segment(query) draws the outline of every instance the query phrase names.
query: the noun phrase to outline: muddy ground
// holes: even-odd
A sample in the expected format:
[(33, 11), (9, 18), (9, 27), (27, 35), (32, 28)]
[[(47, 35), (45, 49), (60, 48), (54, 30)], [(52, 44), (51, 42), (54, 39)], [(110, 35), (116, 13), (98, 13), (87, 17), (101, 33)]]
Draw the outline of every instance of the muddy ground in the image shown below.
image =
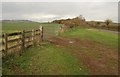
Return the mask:
[(86, 69), (88, 69), (88, 71), (89, 71), (91, 75), (117, 75), (118, 73), (118, 52), (117, 52), (118, 50), (102, 44), (101, 43), (89, 40), (82, 40), (77, 38), (73, 38), (69, 39), (71, 38), (57, 37), (52, 37), (54, 38), (50, 38), (49, 41), (50, 43), (54, 44), (58, 47), (60, 48), (63, 47), (68, 49), (68, 51), (65, 51), (71, 53), (72, 55), (78, 59), (81, 64), (82, 62), (84, 66), (85, 64)]

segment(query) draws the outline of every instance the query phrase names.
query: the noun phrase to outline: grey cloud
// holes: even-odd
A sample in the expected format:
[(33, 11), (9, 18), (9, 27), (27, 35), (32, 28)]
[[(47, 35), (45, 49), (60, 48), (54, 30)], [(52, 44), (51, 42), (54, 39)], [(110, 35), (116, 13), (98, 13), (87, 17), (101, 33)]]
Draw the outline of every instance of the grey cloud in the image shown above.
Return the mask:
[[(120, 0), (29, 0), (29, 2), (90, 2), (88, 1), (95, 2), (118, 2)], [(28, 2), (28, 0), (2, 0), (2, 2)]]
[[(2, 19), (27, 19), (32, 16), (37, 18), (38, 19), (34, 19), (32, 20), (38, 21), (50, 21), (56, 19), (64, 18), (68, 16), (68, 17), (72, 17), (77, 16), (81, 14), (88, 20), (104, 20), (108, 18), (112, 19), (113, 21), (117, 22), (117, 19), (118, 15), (117, 17), (118, 9), (117, 2), (3, 2), (2, 5), (2, 13), (3, 15)], [(47, 17), (45, 18), (42, 16), (41, 16), (42, 14), (48, 16), (48, 19)], [(40, 18), (39, 20), (39, 16), (43, 18), (42, 20)], [(28, 18), (24, 16), (27, 15), (28, 17)], [(52, 17), (51, 15), (56, 15)], [(38, 17), (37, 16), (38, 14)]]

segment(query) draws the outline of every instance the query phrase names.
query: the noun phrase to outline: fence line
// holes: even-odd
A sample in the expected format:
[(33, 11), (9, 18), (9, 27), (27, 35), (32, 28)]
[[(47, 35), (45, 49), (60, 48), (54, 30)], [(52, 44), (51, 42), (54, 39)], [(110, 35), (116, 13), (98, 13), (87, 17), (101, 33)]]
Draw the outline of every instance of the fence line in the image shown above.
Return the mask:
[[(5, 56), (7, 55), (9, 50), (19, 47), (21, 49), (19, 50), (24, 50), (24, 49), (31, 45), (35, 45), (37, 43), (41, 43), (39, 42), (43, 41), (43, 28), (42, 25), (39, 29), (35, 29), (27, 31), (23, 30), (22, 32), (16, 32), (7, 34), (9, 33), (5, 33), (1, 35), (0, 36), (2, 36), (2, 42), (0, 42), (1, 47), (2, 45), (2, 50), (0, 50), (1, 51), (3, 52)], [(31, 44), (29, 46), (29, 43), (33, 43)], [(28, 46), (27, 45), (28, 43)]]

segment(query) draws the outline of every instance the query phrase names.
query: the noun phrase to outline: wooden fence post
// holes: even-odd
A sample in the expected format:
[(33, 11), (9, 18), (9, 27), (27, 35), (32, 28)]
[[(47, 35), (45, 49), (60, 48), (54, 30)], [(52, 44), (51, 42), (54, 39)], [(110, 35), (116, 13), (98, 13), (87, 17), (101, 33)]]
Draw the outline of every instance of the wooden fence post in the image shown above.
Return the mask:
[(34, 46), (34, 42), (35, 38), (34, 40), (35, 35), (35, 31), (36, 30), (32, 29), (32, 38), (33, 44)]
[(39, 27), (39, 45), (41, 41), (40, 37), (41, 39), (41, 27)]
[(26, 49), (25, 48), (25, 30), (23, 30), (22, 33), (22, 50)]
[(8, 47), (8, 37), (7, 33), (4, 33), (4, 38), (5, 50), (5, 55), (7, 55)]
[(40, 29), (41, 33), (41, 41), (43, 41), (43, 27), (41, 25)]

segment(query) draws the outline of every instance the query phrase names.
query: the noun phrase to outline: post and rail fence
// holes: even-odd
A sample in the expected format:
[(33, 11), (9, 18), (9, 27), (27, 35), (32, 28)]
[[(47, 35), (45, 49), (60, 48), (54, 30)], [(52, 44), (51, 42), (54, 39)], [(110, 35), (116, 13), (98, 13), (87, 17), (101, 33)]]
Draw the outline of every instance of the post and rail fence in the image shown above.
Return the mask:
[(28, 30), (24, 30), (21, 32), (7, 33), (3, 33), (5, 34), (0, 35), (0, 37), (2, 37), (2, 39), (0, 39), (1, 40), (0, 43), (1, 47), (2, 46), (0, 51), (2, 51), (2, 54), (5, 56), (9, 54), (10, 53), (15, 52), (15, 50), (25, 51), (24, 50), (24, 49), (30, 46), (32, 46), (39, 43), (39, 45), (42, 40), (43, 42), (43, 28), (41, 25), (39, 29)]

